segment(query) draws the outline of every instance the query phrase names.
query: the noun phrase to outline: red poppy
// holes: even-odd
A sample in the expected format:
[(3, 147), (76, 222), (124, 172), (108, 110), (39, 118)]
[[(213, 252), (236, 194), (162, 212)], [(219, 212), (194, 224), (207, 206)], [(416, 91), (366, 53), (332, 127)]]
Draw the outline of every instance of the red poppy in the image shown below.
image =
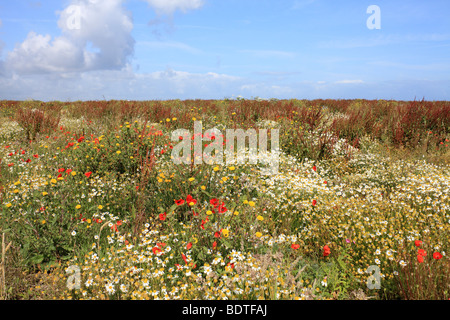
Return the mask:
[(115, 225), (111, 226), (111, 230), (116, 232), (117, 231), (118, 231), (116, 224), (113, 224)]
[(442, 254), (438, 252), (434, 252), (433, 254), (433, 258), (437, 260), (441, 259), (443, 256)]
[(330, 248), (326, 245), (323, 247), (323, 256), (328, 256), (331, 252)]
[(314, 199), (312, 202), (312, 204), (314, 207), (317, 203), (318, 202)]
[(416, 244), (414, 245), (418, 247), (422, 245), (422, 241), (418, 240), (417, 239), (414, 243)]
[(118, 220), (116, 224), (117, 224), (117, 226), (123, 225), (121, 224), (123, 223), (122, 220)]
[(79, 143), (80, 143), (85, 139), (84, 136), (82, 136), (76, 141)]
[(419, 263), (423, 263), (424, 259), (424, 257), (423, 256), (419, 254), (418, 256), (417, 254), (417, 260)]
[(89, 178), (91, 176), (92, 172), (87, 172), (86, 171), (85, 176)]
[(184, 199), (178, 199), (180, 200), (175, 200), (175, 202), (179, 207), (179, 205), (183, 205), (184, 203)]
[(187, 248), (188, 251), (192, 246), (192, 244), (190, 241), (187, 245), (186, 249)]
[(160, 214), (159, 215), (159, 219), (162, 221), (166, 220), (166, 213), (165, 212)]
[(218, 238), (222, 237), (220, 235), (220, 232), (215, 232), (214, 237)]
[(8, 156), (13, 156), (13, 153), (9, 153)]
[(61, 172), (57, 177), (57, 178), (61, 178), (62, 176)]
[(189, 204), (193, 203), (195, 205), (197, 202), (196, 198), (195, 200), (191, 195), (188, 195), (186, 199), (186, 202)]
[(33, 155), (33, 157), (38, 158), (39, 156), (40, 155), (37, 154)]
[(68, 174), (69, 174), (74, 170), (71, 169), (67, 169), (66, 172)]
[(188, 263), (187, 260), (186, 256), (182, 253), (181, 255), (186, 264)]
[(425, 257), (427, 255), (426, 251), (422, 249), (418, 249), (418, 254)]
[(213, 248), (212, 246), (213, 250), (217, 247), (217, 243), (215, 240), (213, 243)]
[(223, 213), (227, 212), (227, 208), (225, 207), (223, 203), (218, 206), (218, 211), (219, 213)]
[(292, 243), (291, 248), (295, 250), (299, 249), (300, 245), (298, 244), (293, 244)]
[(29, 160), (28, 158), (25, 162), (27, 163), (31, 162), (30, 158)]
[(312, 168), (315, 172), (317, 170), (316, 166), (313, 166), (313, 168)]
[(219, 203), (218, 199), (214, 198), (210, 200), (210, 204), (214, 206), (216, 208), (219, 204)]
[(157, 243), (157, 246), (159, 247), (163, 247), (167, 244), (165, 243)]
[(162, 251), (159, 247), (155, 247), (153, 248), (152, 249), (154, 255), (155, 253), (155, 255), (160, 252), (162, 252)]
[(9, 165), (8, 163), (8, 167), (10, 167), (14, 165), (14, 163), (10, 163)]
[(61, 169), (58, 169), (59, 174), (60, 172), (64, 172), (66, 170), (63, 168), (59, 168)]
[(25, 150), (22, 150), (21, 154), (23, 154), (21, 155), (25, 154)]
[(202, 219), (201, 227), (204, 231), (205, 227), (204, 229), (204, 225), (208, 220), (208, 218), (205, 219), (207, 220), (204, 220)]

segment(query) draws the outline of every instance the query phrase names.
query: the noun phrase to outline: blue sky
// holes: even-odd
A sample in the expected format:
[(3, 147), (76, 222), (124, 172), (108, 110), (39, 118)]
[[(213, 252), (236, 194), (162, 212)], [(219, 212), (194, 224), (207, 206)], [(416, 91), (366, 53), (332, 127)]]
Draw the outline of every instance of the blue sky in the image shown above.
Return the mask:
[[(450, 2), (446, 0), (419, 1), (381, 0), (370, 1), (294, 0), (273, 1), (265, 0), (114, 0), (15, 1), (0, 0), (0, 99), (28, 99), (72, 101), (77, 100), (120, 99), (152, 100), (159, 99), (219, 99), (241, 96), (246, 98), (313, 99), (399, 99), (450, 100)], [(380, 29), (369, 29), (366, 22), (371, 15), (366, 9), (371, 5), (377, 5), (381, 11)]]

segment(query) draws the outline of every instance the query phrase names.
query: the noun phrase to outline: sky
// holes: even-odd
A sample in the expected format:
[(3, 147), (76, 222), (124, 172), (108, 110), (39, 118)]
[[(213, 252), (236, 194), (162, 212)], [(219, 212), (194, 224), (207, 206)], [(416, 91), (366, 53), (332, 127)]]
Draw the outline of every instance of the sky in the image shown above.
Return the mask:
[(35, 99), (44, 101), (109, 100), (232, 99), (239, 97), (271, 99), (339, 99), (450, 100), (450, 0), (417, 1), (391, 0), (182, 0), (70, 0), (56, 1), (0, 0), (0, 99), (17, 100)]

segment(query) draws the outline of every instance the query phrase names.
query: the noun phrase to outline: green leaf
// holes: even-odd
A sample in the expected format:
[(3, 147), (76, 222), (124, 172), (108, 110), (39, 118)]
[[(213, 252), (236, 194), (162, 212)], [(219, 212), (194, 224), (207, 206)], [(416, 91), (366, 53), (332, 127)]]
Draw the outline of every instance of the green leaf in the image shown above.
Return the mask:
[(210, 193), (204, 190), (201, 190), (201, 192), (207, 195), (211, 198), (214, 198)]
[(168, 212), (166, 213), (169, 215), (173, 213), (174, 211), (178, 206), (179, 205), (175, 204), (170, 207)]
[(44, 259), (44, 255), (40, 254), (36, 255), (35, 255), (30, 258), (30, 262), (35, 263), (33, 264), (38, 264), (42, 262)]

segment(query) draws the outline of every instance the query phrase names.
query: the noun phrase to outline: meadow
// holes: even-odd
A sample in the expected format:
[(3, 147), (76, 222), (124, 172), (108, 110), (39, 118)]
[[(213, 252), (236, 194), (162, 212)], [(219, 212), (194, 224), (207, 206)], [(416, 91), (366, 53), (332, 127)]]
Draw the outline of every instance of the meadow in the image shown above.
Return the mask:
[[(0, 101), (0, 173), (1, 299), (102, 299), (207, 299), (394, 300), (428, 299), (448, 300), (450, 296), (449, 232), (450, 228), (450, 101), (330, 100), (238, 99), (218, 100), (124, 101), (78, 101), (72, 102)], [(171, 133), (178, 129), (193, 130), (194, 121), (201, 121), (204, 129), (279, 129), (279, 171), (265, 176), (262, 164), (174, 164), (172, 150), (178, 142), (171, 139)], [(202, 149), (217, 138), (204, 136)]]

